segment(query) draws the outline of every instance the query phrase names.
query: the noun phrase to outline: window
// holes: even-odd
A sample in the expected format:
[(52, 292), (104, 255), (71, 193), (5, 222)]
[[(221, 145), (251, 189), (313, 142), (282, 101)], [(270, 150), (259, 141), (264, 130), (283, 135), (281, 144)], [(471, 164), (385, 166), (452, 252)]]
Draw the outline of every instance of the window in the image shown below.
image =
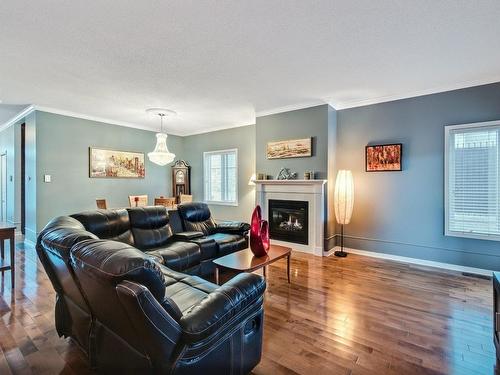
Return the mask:
[(204, 196), (205, 202), (213, 204), (234, 205), (238, 205), (237, 188), (237, 149), (224, 150), (208, 152), (204, 152)]
[(500, 156), (500, 121), (452, 126), (445, 127), (445, 235), (495, 240), (500, 240), (500, 188), (499, 180)]

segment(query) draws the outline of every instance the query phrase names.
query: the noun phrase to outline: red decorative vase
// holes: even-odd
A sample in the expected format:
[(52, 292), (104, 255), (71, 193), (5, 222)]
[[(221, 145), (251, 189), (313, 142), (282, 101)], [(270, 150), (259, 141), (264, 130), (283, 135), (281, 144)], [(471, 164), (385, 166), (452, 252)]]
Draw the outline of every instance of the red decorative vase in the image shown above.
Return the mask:
[(251, 221), (250, 236), (250, 248), (256, 257), (266, 256), (270, 246), (269, 235), (269, 226), (267, 220), (262, 220), (261, 209), (259, 205), (257, 205), (253, 212)]

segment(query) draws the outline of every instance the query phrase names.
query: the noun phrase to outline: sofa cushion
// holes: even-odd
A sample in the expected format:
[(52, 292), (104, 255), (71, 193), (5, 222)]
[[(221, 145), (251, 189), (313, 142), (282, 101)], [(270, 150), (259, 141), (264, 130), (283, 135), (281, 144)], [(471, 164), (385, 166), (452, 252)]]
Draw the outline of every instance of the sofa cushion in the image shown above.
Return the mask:
[(221, 233), (216, 233), (205, 237), (208, 239), (212, 239), (217, 243), (218, 247), (218, 256), (223, 256), (237, 251), (245, 247), (245, 238), (241, 235)]
[(164, 276), (166, 288), (166, 296), (176, 304), (182, 313), (202, 301), (205, 297), (218, 288), (218, 286), (199, 277), (195, 276), (191, 276), (174, 271), (162, 266), (161, 269)]
[(178, 271), (183, 271), (200, 264), (201, 256), (200, 249), (197, 244), (189, 242), (172, 242), (161, 247), (148, 250), (146, 253), (163, 258), (163, 264), (172, 269)]
[(75, 245), (71, 250), (71, 259), (78, 273), (84, 273), (89, 277), (101, 280), (106, 284), (114, 287), (124, 280), (134, 281), (147, 287), (153, 296), (161, 303), (163, 303), (165, 294), (165, 284), (164, 277), (159, 264), (150, 256), (135, 248), (126, 244), (114, 241), (104, 240), (85, 240)]
[(200, 238), (191, 239), (190, 242), (197, 244), (199, 246), (201, 253), (201, 261), (212, 259), (217, 257), (218, 247), (217, 243), (212, 239), (206, 237), (202, 237)]
[(216, 228), (216, 224), (212, 217), (209, 209), (207, 204), (198, 202), (188, 203), (182, 204), (178, 206), (178, 211), (182, 221), (184, 231), (197, 231), (202, 232), (206, 235), (212, 234)]
[(50, 252), (61, 258), (66, 262), (69, 261), (70, 253), (70, 249), (77, 243), (89, 239), (98, 239), (98, 237), (92, 233), (85, 230), (85, 228), (81, 222), (71, 217), (63, 216), (62, 217), (58, 217), (49, 222), (38, 237), (37, 242), (39, 246), (41, 245), (45, 250)]
[(186, 341), (196, 342), (205, 338), (216, 332), (228, 323), (241, 312), (250, 307), (258, 300), (262, 301), (262, 296), (266, 287), (266, 281), (261, 277), (251, 273), (242, 273), (232, 279), (212, 292), (189, 309), (183, 311), (183, 315), (179, 321), (184, 333)]
[(135, 246), (141, 250), (145, 250), (155, 248), (166, 245), (173, 234), (172, 230), (169, 224), (169, 217), (166, 208), (162, 206), (149, 206), (147, 207), (136, 207), (127, 209), (129, 215), (131, 228), (134, 239)]
[(86, 230), (92, 233), (101, 239), (107, 239), (122, 242), (131, 245), (135, 245), (130, 227), (129, 215), (125, 209), (119, 209), (117, 210), (99, 210), (84, 212), (72, 215), (71, 216), (83, 224)]

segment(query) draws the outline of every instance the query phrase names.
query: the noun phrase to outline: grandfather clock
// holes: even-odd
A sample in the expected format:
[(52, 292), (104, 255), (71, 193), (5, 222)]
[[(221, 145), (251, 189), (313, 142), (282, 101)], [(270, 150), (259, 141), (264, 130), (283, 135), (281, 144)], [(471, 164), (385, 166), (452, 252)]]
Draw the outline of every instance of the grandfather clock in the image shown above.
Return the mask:
[(179, 196), (182, 194), (191, 195), (190, 182), (190, 166), (186, 161), (182, 160), (177, 160), (172, 166), (172, 192), (173, 196), (177, 198), (177, 203), (179, 200)]

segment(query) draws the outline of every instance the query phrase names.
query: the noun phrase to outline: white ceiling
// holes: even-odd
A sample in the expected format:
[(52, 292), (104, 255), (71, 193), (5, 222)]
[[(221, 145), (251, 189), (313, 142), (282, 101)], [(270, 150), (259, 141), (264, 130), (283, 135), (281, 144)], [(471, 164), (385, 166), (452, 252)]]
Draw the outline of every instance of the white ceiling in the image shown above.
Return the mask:
[(2, 123), (3, 124), (12, 118), (17, 114), (27, 107), (27, 105), (16, 105), (0, 104), (0, 130), (1, 128)]
[(179, 116), (168, 123), (168, 131), (174, 134), (189, 134), (254, 123), (254, 116), (328, 102), (337, 108), (341, 108), (492, 82), (500, 81), (500, 0), (346, 0), (342, 1), (326, 0), (179, 0), (175, 1), (101, 0), (60, 1), (52, 0), (2, 0), (0, 4), (0, 99), (6, 104), (28, 103), (104, 119), (121, 124), (156, 129), (157, 123), (143, 112), (148, 107), (163, 106), (177, 111)]

